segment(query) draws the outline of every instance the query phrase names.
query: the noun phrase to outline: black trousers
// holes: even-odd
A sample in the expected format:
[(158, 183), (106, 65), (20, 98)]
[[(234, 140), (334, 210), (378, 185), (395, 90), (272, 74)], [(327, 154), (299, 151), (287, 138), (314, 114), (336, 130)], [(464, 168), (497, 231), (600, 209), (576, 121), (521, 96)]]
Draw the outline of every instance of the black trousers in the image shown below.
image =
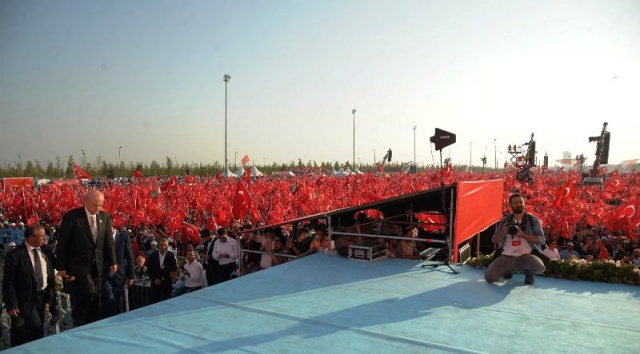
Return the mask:
[(157, 303), (171, 298), (171, 296), (172, 288), (171, 283), (165, 284), (167, 283), (162, 283), (161, 285), (157, 285), (152, 283), (151, 286), (152, 303)]
[(11, 317), (11, 347), (15, 347), (44, 337), (44, 294), (41, 295), (36, 295), (36, 306), (28, 311), (21, 311), (17, 317)]
[(206, 274), (207, 286), (211, 286), (215, 284), (216, 284), (219, 271), (220, 267), (219, 262), (214, 259), (209, 259), (206, 268)]
[(101, 313), (103, 319), (125, 312), (125, 301), (124, 297), (125, 293), (124, 288), (124, 284), (119, 284), (112, 278), (108, 277), (103, 281), (102, 286)]
[(224, 265), (220, 265), (216, 279), (216, 284), (224, 282), (228, 280), (230, 280), (231, 276), (232, 273), (236, 270), (237, 266), (236, 262), (232, 262)]
[(74, 323), (74, 327), (77, 327), (100, 320), (101, 281), (100, 277), (90, 274), (85, 274), (87, 275), (76, 277), (74, 282), (69, 282), (74, 288), (71, 294), (74, 299), (72, 302), (72, 315)]

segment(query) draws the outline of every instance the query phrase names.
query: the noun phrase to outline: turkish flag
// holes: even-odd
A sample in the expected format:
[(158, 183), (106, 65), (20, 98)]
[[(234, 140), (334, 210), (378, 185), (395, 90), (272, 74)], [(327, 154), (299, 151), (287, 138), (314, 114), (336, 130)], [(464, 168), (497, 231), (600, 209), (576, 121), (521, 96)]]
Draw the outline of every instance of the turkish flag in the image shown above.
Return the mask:
[(235, 220), (243, 219), (245, 215), (250, 208), (251, 200), (249, 193), (243, 181), (239, 180), (237, 184), (237, 187), (233, 202), (232, 209), (232, 214)]
[[(197, 226), (194, 225), (189, 223), (183, 223), (182, 228), (182, 234), (185, 235), (191, 240), (194, 245), (199, 243), (200, 241), (200, 232)], [(186, 241), (183, 236), (183, 242)]]
[(206, 228), (215, 233), (218, 228), (218, 226), (216, 222), (216, 218), (212, 215), (207, 218), (205, 225)]
[(598, 256), (598, 260), (605, 260), (609, 259), (610, 256), (609, 253), (607, 249), (603, 244), (601, 240), (598, 240), (598, 244), (600, 251)]
[(75, 177), (77, 179), (92, 179), (92, 177), (84, 170), (78, 165), (74, 162), (72, 162), (72, 166), (74, 171)]
[(251, 168), (246, 168), (243, 173), (241, 177), (241, 178), (245, 183), (250, 184), (251, 182)]
[(165, 192), (170, 191), (172, 191), (177, 192), (178, 188), (178, 183), (177, 178), (178, 177), (174, 176), (168, 180), (161, 188), (161, 191)]
[(250, 160), (248, 156), (249, 155), (245, 155), (241, 160), (241, 162), (243, 165), (249, 162)]
[(133, 177), (136, 178), (141, 178), (143, 177), (143, 173), (141, 171), (136, 169), (133, 173)]
[(563, 188), (557, 190), (555, 197), (556, 198), (553, 205), (558, 208), (562, 206), (568, 201), (574, 198), (575, 194), (575, 190), (574, 185), (572, 180), (568, 180), (566, 184)]

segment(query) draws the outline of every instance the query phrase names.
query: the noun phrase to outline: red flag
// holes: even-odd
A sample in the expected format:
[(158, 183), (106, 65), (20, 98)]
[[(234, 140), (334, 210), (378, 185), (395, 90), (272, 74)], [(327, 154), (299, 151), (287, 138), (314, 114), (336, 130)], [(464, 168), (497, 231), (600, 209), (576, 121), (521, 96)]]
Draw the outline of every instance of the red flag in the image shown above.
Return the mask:
[(568, 180), (565, 186), (557, 191), (555, 196), (556, 198), (553, 205), (558, 208), (564, 205), (567, 201), (572, 199), (575, 195), (575, 191), (574, 187), (573, 182), (572, 180)]
[(133, 173), (133, 177), (136, 178), (141, 178), (143, 177), (143, 173), (140, 171), (136, 169)]
[(77, 179), (92, 179), (92, 177), (84, 170), (78, 165), (74, 162), (72, 162), (72, 166), (74, 171), (75, 177)]
[(187, 236), (191, 240), (194, 245), (199, 243), (200, 241), (200, 232), (197, 226), (194, 225), (189, 223), (183, 223), (182, 228), (182, 234)]
[(243, 181), (239, 180), (237, 184), (236, 194), (235, 194), (232, 207), (232, 214), (235, 219), (243, 219), (250, 207), (251, 201), (248, 191)]
[(245, 155), (241, 160), (241, 164), (243, 164), (243, 165), (249, 162), (250, 160), (248, 156), (249, 155)]
[(250, 185), (251, 181), (251, 168), (246, 168), (241, 177), (242, 180), (249, 185)]
[(598, 240), (598, 244), (600, 251), (598, 256), (598, 260), (605, 260), (609, 259), (610, 256), (607, 249), (603, 244), (601, 240)]
[(177, 178), (178, 177), (174, 176), (168, 180), (161, 189), (164, 192), (172, 190), (173, 191), (177, 191), (178, 189), (178, 183)]

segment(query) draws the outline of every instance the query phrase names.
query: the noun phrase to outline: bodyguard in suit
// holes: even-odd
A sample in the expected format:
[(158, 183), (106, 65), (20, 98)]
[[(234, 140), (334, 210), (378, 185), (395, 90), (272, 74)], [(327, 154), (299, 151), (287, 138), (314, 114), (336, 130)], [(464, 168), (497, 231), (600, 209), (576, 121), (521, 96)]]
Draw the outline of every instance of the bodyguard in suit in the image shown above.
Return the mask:
[(4, 267), (4, 276), (2, 290), (7, 312), (11, 318), (11, 345), (14, 347), (43, 337), (44, 323), (44, 314), (47, 307), (51, 314), (57, 319), (57, 304), (55, 292), (54, 256), (51, 250), (45, 243), (45, 231), (43, 225), (35, 224), (27, 227), (25, 233), (25, 243), (7, 254)]
[(152, 303), (156, 303), (170, 298), (172, 290), (173, 276), (177, 270), (177, 263), (175, 255), (172, 252), (168, 251), (169, 246), (167, 238), (162, 238), (159, 242), (159, 249), (150, 255), (147, 260), (148, 273), (151, 283)]
[(63, 216), (60, 227), (58, 244), (56, 248), (58, 274), (69, 281), (75, 290), (71, 292), (72, 299), (72, 314), (75, 327), (100, 320), (100, 313), (101, 277), (103, 273), (103, 265), (109, 265), (109, 273), (114, 274), (118, 268), (115, 257), (113, 237), (111, 233), (112, 219), (109, 214), (101, 210), (104, 202), (104, 196), (99, 190), (91, 190), (85, 194), (84, 206), (70, 211)]
[(203, 267), (205, 270), (207, 285), (208, 286), (215, 284), (216, 277), (218, 272), (219, 265), (218, 261), (213, 258), (213, 254), (214, 244), (217, 240), (212, 237), (212, 232), (208, 229), (204, 229), (201, 236), (204, 240), (203, 245), (203, 251), (200, 255), (203, 260)]
[(134, 271), (134, 263), (133, 252), (130, 238), (128, 233), (118, 230), (112, 226), (112, 236), (114, 240), (116, 261), (119, 269), (114, 273), (110, 273), (108, 264), (104, 265), (103, 275), (101, 307), (102, 311), (102, 318), (107, 318), (118, 314), (124, 312), (125, 308), (124, 303), (125, 288), (133, 285), (135, 276)]

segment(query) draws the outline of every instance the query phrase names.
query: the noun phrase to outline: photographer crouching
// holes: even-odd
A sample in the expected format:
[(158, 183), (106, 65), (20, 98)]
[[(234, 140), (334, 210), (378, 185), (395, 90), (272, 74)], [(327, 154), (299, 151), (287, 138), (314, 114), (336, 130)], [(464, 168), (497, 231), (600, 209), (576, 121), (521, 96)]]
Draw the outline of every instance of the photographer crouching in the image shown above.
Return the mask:
[(540, 222), (535, 216), (524, 212), (525, 208), (524, 198), (516, 192), (509, 197), (509, 204), (513, 213), (503, 218), (497, 228), (492, 240), (494, 244), (499, 244), (500, 248), (495, 252), (500, 255), (495, 257), (485, 272), (485, 280), (489, 283), (497, 282), (500, 278), (510, 279), (513, 275), (514, 268), (522, 268), (525, 273), (525, 284), (532, 285), (535, 280), (534, 275), (544, 272), (545, 265), (542, 259), (546, 257), (542, 254), (540, 246), (544, 244), (545, 240)]

